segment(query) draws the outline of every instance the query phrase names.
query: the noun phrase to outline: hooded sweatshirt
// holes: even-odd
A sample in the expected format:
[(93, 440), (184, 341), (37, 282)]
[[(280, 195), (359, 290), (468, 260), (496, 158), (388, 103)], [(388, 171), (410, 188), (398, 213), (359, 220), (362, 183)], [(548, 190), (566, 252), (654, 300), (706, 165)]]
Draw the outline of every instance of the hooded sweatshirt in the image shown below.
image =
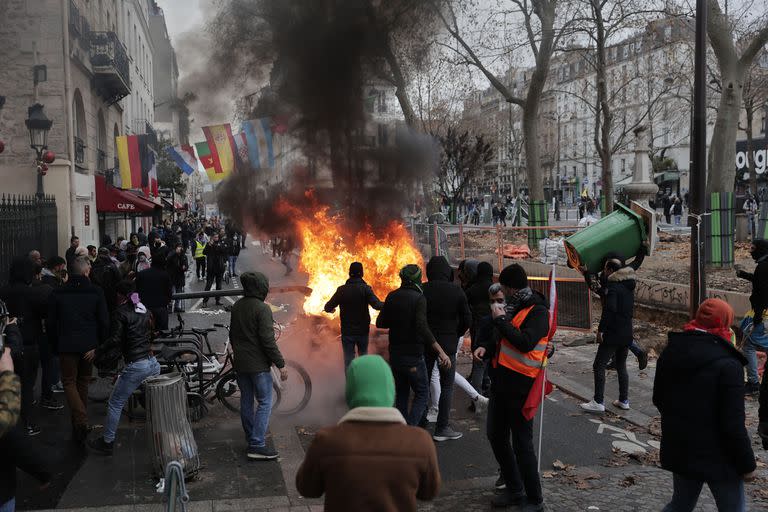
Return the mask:
[(662, 425), (661, 462), (663, 468), (688, 478), (703, 481), (733, 481), (754, 470), (756, 466), (750, 439), (745, 426), (744, 389), (743, 367), (746, 363), (744, 356), (726, 340), (707, 332), (692, 331), (683, 333), (669, 333), (669, 343), (658, 359), (653, 392), (653, 402), (660, 412)]
[(739, 271), (737, 274), (738, 277), (749, 280), (752, 284), (752, 292), (749, 299), (751, 306), (755, 313), (754, 320), (756, 324), (761, 322), (764, 318), (764, 313), (768, 306), (768, 241), (764, 240), (755, 240), (751, 243), (756, 246), (756, 251), (751, 255), (757, 264), (754, 273)]
[(328, 512), (358, 510), (372, 510), (384, 512), (408, 512), (417, 510), (416, 499), (429, 500), (436, 496), (440, 485), (440, 476), (434, 443), (426, 431), (417, 427), (407, 426), (400, 412), (394, 408), (395, 387), (391, 369), (379, 355), (367, 355), (354, 359), (347, 370), (346, 399), (351, 409), (336, 426), (320, 430), (314, 438), (296, 475), (296, 486), (302, 496), (315, 498), (325, 495), (324, 510)]
[(471, 324), (471, 315), (466, 296), (460, 287), (453, 282), (453, 272), (446, 258), (442, 256), (435, 256), (430, 259), (426, 267), (428, 282), (422, 286), (427, 303), (427, 321), (432, 333), (445, 352), (451, 356), (457, 352), (458, 338), (464, 334)]
[(269, 290), (269, 282), (266, 276), (258, 272), (247, 272), (242, 274), (240, 279), (245, 295), (234, 304), (231, 311), (230, 330), (230, 338), (234, 354), (234, 367), (237, 372), (248, 373), (256, 373), (269, 371), (272, 364), (282, 369), (286, 365), (275, 340), (271, 307), (264, 302)]
[(632, 325), (634, 305), (634, 292), (636, 284), (635, 277), (635, 272), (632, 268), (627, 266), (620, 269), (610, 274), (607, 279), (605, 285), (599, 292), (602, 299), (602, 314), (598, 329), (603, 335), (603, 342), (614, 346), (629, 346), (633, 339), (633, 329)]

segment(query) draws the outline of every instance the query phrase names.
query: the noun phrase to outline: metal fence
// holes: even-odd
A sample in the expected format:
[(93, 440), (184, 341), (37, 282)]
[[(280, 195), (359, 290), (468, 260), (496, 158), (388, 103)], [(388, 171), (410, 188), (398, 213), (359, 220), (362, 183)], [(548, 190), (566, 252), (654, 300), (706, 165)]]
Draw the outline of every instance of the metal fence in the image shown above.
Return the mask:
[(9, 268), (12, 261), (15, 257), (25, 254), (34, 249), (40, 251), (44, 258), (57, 254), (58, 248), (58, 232), (56, 203), (54, 198), (48, 196), (41, 198), (33, 196), (11, 196), (1, 195), (0, 200), (0, 283), (7, 282)]

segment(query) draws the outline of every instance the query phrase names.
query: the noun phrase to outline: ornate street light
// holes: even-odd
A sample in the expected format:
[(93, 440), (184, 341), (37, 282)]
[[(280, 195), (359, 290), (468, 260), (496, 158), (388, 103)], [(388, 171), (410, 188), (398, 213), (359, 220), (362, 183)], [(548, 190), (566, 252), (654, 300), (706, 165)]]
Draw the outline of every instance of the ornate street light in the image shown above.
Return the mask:
[(53, 122), (47, 118), (43, 110), (44, 105), (37, 103), (28, 108), (28, 118), (25, 122), (30, 138), (30, 146), (36, 153), (37, 179), (37, 190), (36, 194), (38, 198), (42, 198), (44, 194), (43, 189), (43, 177), (47, 172), (47, 164), (52, 163), (55, 159), (55, 154), (51, 151), (47, 151), (47, 144), (48, 134), (52, 126)]

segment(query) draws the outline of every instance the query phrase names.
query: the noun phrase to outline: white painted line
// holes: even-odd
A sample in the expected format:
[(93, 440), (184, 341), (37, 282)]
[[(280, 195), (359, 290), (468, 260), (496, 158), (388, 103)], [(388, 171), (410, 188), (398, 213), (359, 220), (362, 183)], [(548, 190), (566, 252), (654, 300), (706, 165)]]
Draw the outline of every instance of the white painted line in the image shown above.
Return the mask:
[(194, 304), (188, 311), (193, 311), (197, 309), (198, 309), (202, 302), (202, 298), (198, 299), (197, 300)]

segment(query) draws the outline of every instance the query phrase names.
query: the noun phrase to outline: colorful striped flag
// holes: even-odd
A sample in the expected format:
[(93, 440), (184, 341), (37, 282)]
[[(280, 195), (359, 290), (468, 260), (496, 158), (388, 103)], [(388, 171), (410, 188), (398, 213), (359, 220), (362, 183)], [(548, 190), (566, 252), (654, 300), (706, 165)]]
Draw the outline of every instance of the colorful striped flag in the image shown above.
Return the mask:
[(155, 151), (148, 147), (147, 158), (147, 164), (149, 169), (148, 174), (148, 182), (141, 188), (146, 198), (151, 196), (156, 197), (158, 196), (157, 160)]
[(262, 118), (243, 122), (241, 129), (245, 135), (251, 164), (254, 168), (259, 168), (268, 169), (274, 168), (275, 163), (274, 158), (272, 133), (269, 118)]
[(143, 152), (141, 148), (139, 136), (133, 135), (116, 137), (116, 150), (118, 155), (120, 174), (121, 189), (137, 189), (142, 187), (142, 160)]
[(237, 158), (238, 160), (236, 168), (242, 170), (247, 168), (249, 164), (249, 152), (248, 145), (245, 133), (241, 131), (234, 136), (235, 143), (237, 150)]
[(212, 183), (216, 183), (224, 179), (224, 174), (216, 172), (212, 153), (207, 142), (201, 142), (195, 144), (199, 160), (205, 169), (209, 180)]
[(198, 161), (193, 149), (192, 146), (186, 145), (181, 145), (179, 146), (166, 148), (167, 153), (185, 175), (191, 175), (198, 169)]
[(236, 148), (230, 124), (214, 125), (202, 128), (207, 142), (214, 170), (217, 175), (221, 175), (216, 181), (225, 178), (235, 170), (237, 148)]

